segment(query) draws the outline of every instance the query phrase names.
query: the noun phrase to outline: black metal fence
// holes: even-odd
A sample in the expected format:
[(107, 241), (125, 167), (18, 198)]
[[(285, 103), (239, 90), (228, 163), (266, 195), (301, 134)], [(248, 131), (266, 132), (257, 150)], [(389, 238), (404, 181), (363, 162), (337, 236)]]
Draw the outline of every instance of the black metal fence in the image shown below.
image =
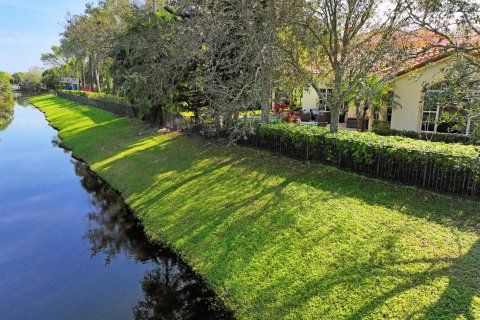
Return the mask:
[(128, 105), (105, 99), (96, 99), (87, 97), (79, 96), (64, 92), (58, 91), (57, 94), (60, 97), (71, 100), (77, 103), (86, 105), (102, 109), (111, 112), (116, 115), (123, 117), (136, 117), (138, 114), (138, 108), (133, 107)]
[[(105, 99), (98, 99), (74, 95), (70, 93), (52, 90), (49, 92), (63, 98), (73, 101), (77, 103), (94, 107), (111, 112), (116, 115), (122, 117), (128, 117), (135, 118), (139, 117), (139, 111), (137, 107), (132, 106)], [(193, 117), (185, 117), (177, 113), (163, 112), (163, 126), (171, 130), (180, 131), (196, 132), (200, 131), (201, 124), (195, 121)], [(144, 119), (149, 123), (156, 124), (156, 119)]]
[(471, 168), (463, 166), (446, 166), (439, 163), (434, 153), (427, 153), (423, 161), (411, 161), (392, 157), (385, 154), (377, 154), (369, 164), (355, 160), (351, 153), (341, 148), (333, 146), (323, 146), (317, 143), (308, 144), (298, 147), (290, 140), (274, 135), (265, 136), (255, 133), (248, 138), (245, 144), (270, 151), (285, 156), (306, 161), (310, 161), (328, 164), (373, 177), (400, 182), (405, 184), (435, 191), (471, 197), (480, 198), (480, 177), (479, 172)]

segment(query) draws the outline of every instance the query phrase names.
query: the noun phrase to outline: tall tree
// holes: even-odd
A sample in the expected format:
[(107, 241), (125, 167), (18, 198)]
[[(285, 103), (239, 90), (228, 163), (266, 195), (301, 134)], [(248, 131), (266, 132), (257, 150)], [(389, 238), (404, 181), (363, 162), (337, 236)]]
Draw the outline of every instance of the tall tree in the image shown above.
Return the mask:
[(130, 3), (126, 0), (105, 0), (100, 2), (98, 6), (87, 4), (84, 14), (71, 16), (67, 17), (67, 23), (63, 35), (68, 41), (70, 50), (74, 53), (78, 60), (86, 63), (85, 68), (82, 62), (82, 68), (84, 72), (90, 76), (90, 85), (98, 91), (102, 91), (103, 87), (106, 91), (111, 91), (111, 80), (110, 67), (112, 62), (110, 58), (115, 41), (116, 34), (122, 31), (125, 25), (122, 16), (126, 14), (130, 9)]
[(332, 90), (332, 94), (324, 99), (332, 113), (330, 131), (336, 133), (338, 129), (339, 113), (347, 97), (368, 74), (374, 72), (380, 73), (384, 72), (393, 73), (395, 67), (399, 65), (399, 59), (404, 53), (404, 49), (398, 40), (399, 31), (406, 25), (407, 21), (402, 13), (400, 4), (388, 5), (388, 1), (376, 0), (315, 0), (309, 1), (299, 0), (291, 2), (292, 10), (285, 31), (293, 45), (284, 45), (289, 63), (316, 91), (321, 98), (323, 94), (322, 84), (327, 84)]
[[(279, 56), (276, 44), (277, 38), (277, 24), (279, 17), (279, 9), (277, 1), (206, 0), (199, 2), (191, 0), (179, 1), (176, 12), (185, 19), (179, 27), (177, 42), (186, 45), (193, 50), (192, 60), (197, 61), (197, 80), (209, 102), (208, 113), (214, 120), (216, 130), (236, 131), (242, 127), (237, 120), (240, 111), (255, 107), (262, 107), (263, 122), (267, 122), (271, 105), (271, 95), (279, 76)], [(241, 130), (237, 133), (242, 134)]]

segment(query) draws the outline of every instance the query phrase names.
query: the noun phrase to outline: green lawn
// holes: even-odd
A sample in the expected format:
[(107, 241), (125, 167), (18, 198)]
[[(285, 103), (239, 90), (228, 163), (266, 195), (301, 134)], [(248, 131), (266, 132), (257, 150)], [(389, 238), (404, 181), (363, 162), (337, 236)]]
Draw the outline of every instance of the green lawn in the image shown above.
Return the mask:
[(121, 192), (143, 222), (150, 237), (167, 243), (178, 252), (200, 273), (240, 319), (386, 319), (480, 319), (480, 202), (450, 197), (367, 178), (330, 167), (292, 160), (254, 149), (220, 145), (212, 141), (175, 134), (156, 134), (138, 121), (117, 118), (103, 111), (78, 105), (47, 94), (30, 100), (46, 114), (53, 126), (59, 128), (63, 143)]

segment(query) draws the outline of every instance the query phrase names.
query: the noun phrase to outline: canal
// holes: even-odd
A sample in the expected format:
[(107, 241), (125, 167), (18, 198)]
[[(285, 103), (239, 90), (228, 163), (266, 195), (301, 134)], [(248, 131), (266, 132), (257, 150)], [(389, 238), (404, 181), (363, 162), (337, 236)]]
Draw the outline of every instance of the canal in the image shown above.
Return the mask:
[(11, 319), (223, 319), (232, 317), (215, 302), (214, 296), (184, 262), (168, 249), (148, 242), (139, 223), (128, 210), (118, 195), (90, 171), (85, 164), (72, 158), (71, 154), (58, 146), (57, 132), (49, 126), (43, 114), (19, 96), (15, 104), (13, 118), (0, 130), (0, 318), (4, 320)]

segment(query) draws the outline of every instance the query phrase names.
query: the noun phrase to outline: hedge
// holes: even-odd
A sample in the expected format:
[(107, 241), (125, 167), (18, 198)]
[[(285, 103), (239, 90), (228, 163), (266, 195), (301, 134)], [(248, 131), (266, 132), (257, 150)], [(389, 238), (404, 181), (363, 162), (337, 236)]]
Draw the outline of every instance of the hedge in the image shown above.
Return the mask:
[(419, 140), (423, 140), (435, 142), (453, 143), (457, 143), (469, 145), (473, 144), (476, 145), (480, 145), (480, 141), (470, 136), (462, 134), (436, 133), (429, 133), (412, 131), (404, 130), (400, 130), (392, 129), (381, 125), (379, 126), (374, 126), (373, 132), (377, 134), (384, 136), (399, 136), (406, 137)]
[(256, 133), (248, 138), (248, 143), (255, 146), (273, 151), (288, 156), (310, 161), (317, 161), (335, 165), (377, 177), (394, 180), (430, 189), (447, 192), (478, 197), (480, 196), (480, 147), (476, 146), (425, 141), (396, 136), (380, 136), (373, 133), (362, 133), (342, 130), (336, 134), (329, 133), (329, 129), (302, 125), (275, 124), (259, 127)]
[(105, 100), (113, 102), (120, 104), (131, 105), (127, 98), (122, 97), (109, 94), (93, 92), (89, 92), (78, 90), (59, 90), (57, 91), (73, 95), (79, 97), (85, 97), (90, 99)]
[(126, 98), (106, 94), (72, 90), (59, 90), (54, 93), (63, 98), (71, 100), (79, 104), (82, 104), (102, 109), (113, 113), (119, 116), (124, 117), (136, 117), (138, 113), (138, 109), (127, 102)]

